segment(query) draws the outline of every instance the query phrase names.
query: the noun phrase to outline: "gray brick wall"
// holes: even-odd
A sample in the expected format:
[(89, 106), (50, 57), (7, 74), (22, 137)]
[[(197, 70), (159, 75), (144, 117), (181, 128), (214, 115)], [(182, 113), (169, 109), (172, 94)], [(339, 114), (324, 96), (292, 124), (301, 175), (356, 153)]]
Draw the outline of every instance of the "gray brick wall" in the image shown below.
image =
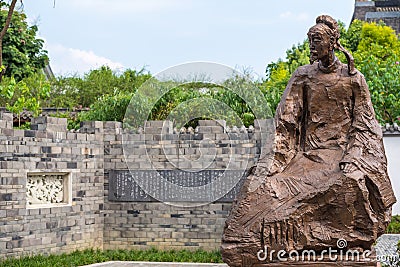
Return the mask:
[[(222, 170), (226, 168), (231, 153), (235, 154), (235, 163), (230, 168), (250, 168), (257, 160), (261, 151), (261, 138), (260, 127), (267, 127), (266, 121), (258, 121), (253, 131), (236, 129), (238, 130), (227, 133), (222, 126), (225, 122), (205, 121), (200, 121), (199, 126), (194, 133), (182, 132), (176, 133), (169, 124), (162, 130), (163, 122), (148, 122), (144, 129), (144, 133), (123, 134), (120, 122), (106, 122), (104, 129), (104, 167), (105, 171), (104, 228), (104, 249), (131, 248), (143, 249), (154, 246), (165, 249), (201, 249), (212, 250), (219, 249), (224, 223), (232, 203), (211, 203), (207, 205), (187, 208), (173, 206), (158, 202), (147, 203), (135, 202), (112, 202), (108, 200), (108, 173), (112, 170), (127, 170), (129, 165), (130, 170), (152, 169), (152, 165), (160, 169), (189, 168), (193, 170), (205, 168), (209, 170)], [(211, 151), (215, 150), (215, 156), (210, 164), (203, 161), (199, 162), (187, 161), (182, 159), (198, 156), (200, 148), (209, 142), (213, 144)], [(129, 152), (125, 160), (121, 140), (129, 144)], [(247, 158), (251, 155), (250, 162)], [(202, 152), (207, 154), (207, 150)]]
[[(2, 113), (0, 123), (0, 249), (0, 256), (16, 256), (33, 253), (44, 253), (65, 252), (92, 247), (97, 248), (103, 248), (103, 216), (100, 212), (103, 208), (104, 191), (103, 150), (103, 134), (70, 133), (66, 131), (67, 123), (66, 119), (50, 118), (39, 118), (32, 123), (32, 128), (37, 130), (18, 130), (12, 129), (12, 116)], [(32, 172), (72, 172), (72, 206), (31, 209), (27, 209), (26, 196), (26, 189), (27, 173)]]
[[(230, 156), (236, 155), (235, 164), (231, 165), (232, 169), (249, 168), (256, 162), (261, 150), (261, 140), (260, 127), (266, 127), (265, 121), (258, 122), (255, 128), (245, 129), (232, 128), (229, 134), (224, 129), (224, 122), (201, 121), (197, 129), (174, 129), (172, 123), (153, 121), (147, 122), (144, 128), (130, 133), (124, 132), (120, 122), (84, 122), (79, 131), (67, 131), (67, 120), (59, 118), (42, 117), (32, 120), (31, 130), (18, 130), (12, 128), (12, 115), (7, 113), (1, 113), (0, 119), (0, 257), (17, 256), (26, 254), (70, 252), (76, 249), (93, 248), (115, 249), (122, 248), (137, 248), (141, 249), (155, 247), (166, 249), (194, 249), (201, 248), (209, 250), (218, 249), (225, 219), (232, 203), (216, 203), (188, 208), (173, 206), (158, 202), (114, 202), (108, 200), (109, 172), (115, 170), (128, 170), (128, 163), (131, 170), (150, 170), (152, 165), (164, 170), (172, 170), (182, 168), (199, 170), (204, 168), (219, 170), (225, 169)], [(62, 173), (72, 173), (72, 205), (59, 207), (27, 208), (26, 193), (27, 174), (33, 172)], [(123, 153), (123, 140), (129, 145), (126, 159)], [(195, 161), (202, 155), (202, 161)]]
[(195, 249), (202, 248), (206, 250), (215, 250), (219, 248), (224, 222), (228, 214), (231, 205), (230, 203), (220, 204), (211, 204), (199, 207), (191, 208), (176, 207), (157, 202), (155, 203), (105, 203), (104, 234), (104, 249), (115, 249), (119, 248), (130, 249), (145, 249), (153, 246), (162, 249)]

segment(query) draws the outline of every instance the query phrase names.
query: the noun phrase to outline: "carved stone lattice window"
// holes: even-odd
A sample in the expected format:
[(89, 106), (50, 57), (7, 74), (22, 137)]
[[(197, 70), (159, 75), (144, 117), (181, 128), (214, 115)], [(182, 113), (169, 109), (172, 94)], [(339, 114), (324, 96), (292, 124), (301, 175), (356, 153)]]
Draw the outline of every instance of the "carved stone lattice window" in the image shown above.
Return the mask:
[(27, 179), (27, 185), (26, 189), (27, 199), (27, 206), (30, 207), (53, 206), (69, 204), (69, 179), (69, 175), (64, 173), (51, 174), (37, 173), (32, 174), (28, 174)]

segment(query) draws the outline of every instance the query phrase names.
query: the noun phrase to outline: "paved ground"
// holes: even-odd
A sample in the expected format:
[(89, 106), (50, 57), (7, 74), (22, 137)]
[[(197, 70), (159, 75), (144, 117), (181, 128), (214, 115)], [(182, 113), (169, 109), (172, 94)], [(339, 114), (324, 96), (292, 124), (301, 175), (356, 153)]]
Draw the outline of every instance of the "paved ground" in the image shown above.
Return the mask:
[(229, 265), (223, 264), (212, 264), (190, 263), (167, 263), (135, 262), (129, 262), (116, 261), (112, 262), (100, 263), (96, 264), (84, 266), (87, 267), (226, 267)]
[[(227, 264), (211, 264), (189, 263), (162, 263), (140, 262), (131, 262), (113, 261), (115, 262), (110, 262), (94, 264), (85, 266), (83, 267), (227, 267)], [(390, 260), (397, 260), (397, 262), (400, 262), (398, 255), (396, 252), (397, 244), (400, 240), (400, 234), (395, 235), (384, 235), (380, 237), (377, 241), (376, 249), (376, 253), (382, 262), (389, 263)], [(388, 265), (391, 266), (399, 266), (397, 265)], [(390, 256), (392, 257), (385, 257)]]
[(387, 234), (382, 236), (377, 240), (377, 245), (375, 246), (378, 259), (382, 262), (388, 264), (392, 264), (390, 263), (394, 264), (388, 266), (400, 266), (392, 263), (400, 263), (400, 260), (399, 255), (397, 252), (397, 245), (400, 240), (400, 234)]

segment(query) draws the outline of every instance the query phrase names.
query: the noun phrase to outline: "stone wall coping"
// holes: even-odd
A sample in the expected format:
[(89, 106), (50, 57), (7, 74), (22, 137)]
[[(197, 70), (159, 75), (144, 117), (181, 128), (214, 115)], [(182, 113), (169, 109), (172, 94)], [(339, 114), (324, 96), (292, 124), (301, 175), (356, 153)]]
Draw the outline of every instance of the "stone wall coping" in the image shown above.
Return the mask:
[(356, 7), (374, 7), (375, 5), (376, 4), (372, 1), (356, 1), (355, 4)]
[(374, 19), (391, 18), (400, 18), (400, 12), (396, 11), (392, 11), (388, 12), (366, 12), (366, 16), (365, 14), (366, 19)]
[[(140, 127), (132, 129), (124, 128), (122, 122), (112, 121), (86, 121), (81, 123), (81, 129), (68, 131), (66, 128), (67, 122), (66, 118), (43, 117), (39, 117), (34, 119), (31, 126), (32, 130), (20, 130), (23, 131), (37, 131), (60, 132), (73, 132), (89, 134), (94, 134), (101, 133), (118, 135), (119, 134), (166, 134), (165, 132), (161, 132), (159, 125), (167, 125), (163, 122), (167, 122), (168, 125), (172, 125), (172, 122), (166, 121), (149, 121), (145, 123), (150, 127)], [(263, 119), (261, 120), (255, 120), (254, 125), (250, 125), (249, 127), (241, 126), (227, 126), (225, 121), (201, 121), (200, 125), (194, 129), (191, 127), (186, 128), (184, 127), (178, 128), (174, 127), (168, 132), (171, 134), (190, 134), (205, 133), (209, 132), (207, 128), (215, 129), (209, 133), (250, 133), (259, 132), (261, 127), (264, 132), (273, 125), (273, 119)], [(395, 122), (394, 124), (386, 124), (382, 126), (382, 131), (384, 136), (400, 135), (400, 126)], [(12, 118), (11, 113), (0, 113), (0, 123), (2, 120), (4, 125), (0, 124), (0, 129), (13, 129), (12, 124), (8, 123)], [(215, 127), (222, 128), (222, 132)], [(400, 13), (396, 14), (400, 17)]]

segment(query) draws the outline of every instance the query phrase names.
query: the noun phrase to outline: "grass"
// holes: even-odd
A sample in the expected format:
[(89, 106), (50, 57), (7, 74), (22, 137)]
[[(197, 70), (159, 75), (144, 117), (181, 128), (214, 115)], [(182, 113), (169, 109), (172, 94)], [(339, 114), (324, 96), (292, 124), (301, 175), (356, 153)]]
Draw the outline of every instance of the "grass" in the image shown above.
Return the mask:
[(392, 216), (391, 222), (388, 227), (386, 231), (386, 233), (391, 234), (400, 234), (400, 215), (394, 215), (396, 216)]
[(139, 251), (141, 250), (107, 250), (103, 251), (90, 249), (81, 251), (77, 251), (67, 254), (43, 256), (45, 255), (27, 256), (19, 258), (13, 258), (0, 260), (0, 267), (73, 267), (109, 261), (141, 261), (164, 262), (187, 262), (210, 263), (221, 263), (222, 261), (219, 251), (211, 252), (207, 252), (202, 250), (192, 251), (183, 250), (179, 251), (172, 250), (168, 251), (163, 251), (152, 248), (154, 249)]
[[(149, 250), (105, 250), (105, 251), (89, 249), (81, 251), (75, 251), (69, 254), (51, 255), (46, 256), (42, 255), (30, 256), (24, 256), (20, 258), (12, 258), (0, 260), (0, 267), (73, 267), (109, 261), (140, 261), (163, 262), (186, 262), (209, 263), (222, 263), (221, 255), (218, 251), (208, 252), (201, 250), (194, 251), (182, 250), (176, 250), (164, 251), (153, 248)], [(394, 215), (387, 229), (386, 233), (400, 234), (400, 215)], [(398, 246), (400, 252), (400, 243), (399, 241)]]

